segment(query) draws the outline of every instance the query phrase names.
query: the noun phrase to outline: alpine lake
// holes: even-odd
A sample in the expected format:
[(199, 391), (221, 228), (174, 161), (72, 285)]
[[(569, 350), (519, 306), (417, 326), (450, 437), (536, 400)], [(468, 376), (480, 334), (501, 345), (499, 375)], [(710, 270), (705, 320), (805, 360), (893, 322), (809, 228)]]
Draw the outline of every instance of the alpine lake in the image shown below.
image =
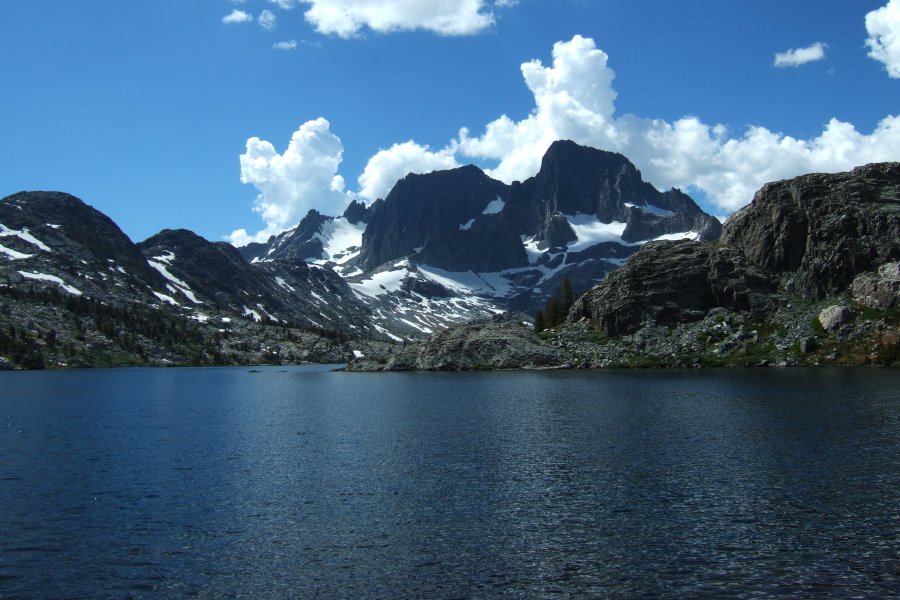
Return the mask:
[(516, 598), (898, 598), (900, 587), (900, 371), (888, 369), (776, 369), (553, 371), (370, 374), (333, 372), (326, 366), (244, 368), (72, 370), (0, 373), (0, 599), (247, 598), (397, 599)]

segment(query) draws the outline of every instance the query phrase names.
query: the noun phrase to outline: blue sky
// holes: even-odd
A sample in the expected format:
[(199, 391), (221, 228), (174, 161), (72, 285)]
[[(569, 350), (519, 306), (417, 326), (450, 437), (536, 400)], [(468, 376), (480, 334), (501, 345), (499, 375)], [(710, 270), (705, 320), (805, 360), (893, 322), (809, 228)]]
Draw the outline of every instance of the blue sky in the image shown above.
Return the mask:
[(900, 160), (900, 0), (757, 0), (753, 2), (610, 0), (207, 0), (184, 2), (168, 0), (9, 0), (0, 23), (0, 197), (22, 190), (57, 190), (72, 193), (112, 217), (135, 242), (166, 228), (188, 228), (211, 240), (261, 238), (297, 223), (310, 207), (336, 215), (353, 196), (372, 201), (404, 174), (474, 162), (504, 181), (533, 176), (546, 145), (561, 137), (625, 154), (659, 188), (684, 187), (715, 214), (726, 215), (749, 200), (762, 182), (812, 171), (834, 171), (877, 160)]

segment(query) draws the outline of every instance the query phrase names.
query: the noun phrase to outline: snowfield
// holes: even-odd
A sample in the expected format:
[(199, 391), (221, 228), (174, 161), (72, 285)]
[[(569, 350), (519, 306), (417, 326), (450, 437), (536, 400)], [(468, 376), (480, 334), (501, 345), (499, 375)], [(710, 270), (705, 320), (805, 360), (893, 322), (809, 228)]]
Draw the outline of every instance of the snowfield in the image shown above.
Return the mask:
[(65, 283), (62, 279), (56, 276), (38, 273), (35, 273), (23, 271), (17, 271), (20, 275), (28, 279), (50, 281), (58, 284), (63, 289), (69, 293), (78, 296), (82, 295), (81, 291), (74, 287)]

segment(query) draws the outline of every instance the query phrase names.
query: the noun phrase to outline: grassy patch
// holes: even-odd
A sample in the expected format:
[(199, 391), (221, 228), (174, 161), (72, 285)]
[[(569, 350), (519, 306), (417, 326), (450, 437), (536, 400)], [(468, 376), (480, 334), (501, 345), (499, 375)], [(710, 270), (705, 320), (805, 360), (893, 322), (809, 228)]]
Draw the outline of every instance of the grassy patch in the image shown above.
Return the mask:
[(608, 342), (612, 339), (606, 336), (601, 333), (589, 333), (578, 338), (578, 341), (594, 344), (600, 344)]

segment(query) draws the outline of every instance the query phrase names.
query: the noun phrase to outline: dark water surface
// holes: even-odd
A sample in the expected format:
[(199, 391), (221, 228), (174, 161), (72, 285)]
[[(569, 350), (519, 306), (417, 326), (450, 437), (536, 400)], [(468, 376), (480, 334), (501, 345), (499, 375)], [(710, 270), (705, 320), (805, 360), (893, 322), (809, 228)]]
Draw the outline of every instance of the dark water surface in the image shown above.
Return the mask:
[(762, 370), (383, 374), (328, 373), (317, 369), (266, 369), (255, 375), (244, 369), (157, 369), (0, 373), (0, 598), (613, 598), (900, 598), (900, 575), (892, 572), (900, 559), (900, 370)]

